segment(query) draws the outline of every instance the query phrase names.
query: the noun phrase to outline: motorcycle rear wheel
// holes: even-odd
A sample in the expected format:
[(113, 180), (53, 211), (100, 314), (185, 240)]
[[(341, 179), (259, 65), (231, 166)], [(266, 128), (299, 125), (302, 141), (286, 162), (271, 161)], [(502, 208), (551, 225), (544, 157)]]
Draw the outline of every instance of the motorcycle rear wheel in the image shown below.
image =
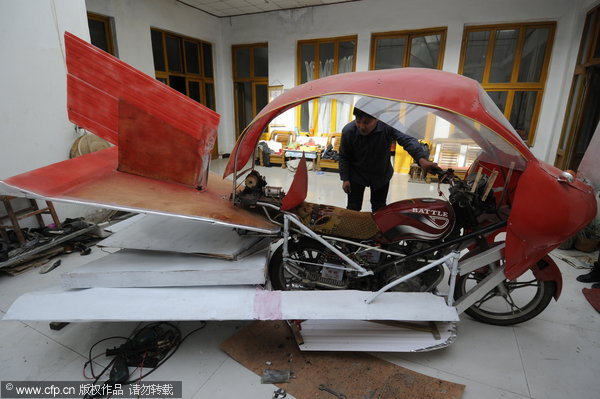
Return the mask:
[[(489, 292), (480, 300), (464, 311), (470, 316), (478, 321), (488, 324), (503, 326), (513, 325), (530, 320), (542, 312), (549, 304), (556, 291), (556, 284), (552, 281), (540, 281), (536, 279), (532, 272), (528, 272), (513, 281), (506, 280), (500, 284), (506, 289), (504, 296), (498, 287)], [(458, 277), (456, 284), (455, 299), (459, 298), (485, 277), (486, 273), (477, 271)]]
[[(292, 271), (301, 275), (307, 272), (319, 273), (322, 269), (322, 265), (326, 262), (328, 250), (321, 244), (313, 239), (301, 238), (298, 242), (288, 241), (288, 248), (289, 256), (292, 261), (305, 262), (311, 265), (304, 265), (299, 262), (297, 266), (291, 265), (287, 266), (292, 269)], [(300, 279), (294, 276), (285, 269), (283, 259), (283, 245), (280, 245), (274, 252), (270, 260), (268, 269), (271, 283), (274, 290), (305, 290), (316, 289), (316, 287), (307, 283), (307, 279)]]

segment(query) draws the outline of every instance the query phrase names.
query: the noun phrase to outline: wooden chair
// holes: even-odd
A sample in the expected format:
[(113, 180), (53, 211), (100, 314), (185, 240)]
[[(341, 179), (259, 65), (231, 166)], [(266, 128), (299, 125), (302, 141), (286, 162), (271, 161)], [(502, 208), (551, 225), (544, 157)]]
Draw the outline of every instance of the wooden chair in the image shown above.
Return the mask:
[(285, 157), (284, 153), (286, 148), (295, 140), (295, 136), (294, 132), (290, 131), (273, 131), (270, 136), (270, 141), (281, 143), (282, 149), (280, 153), (270, 154), (270, 158), (269, 160), (270, 164), (281, 164), (281, 168), (285, 168)]
[[(471, 141), (447, 139), (437, 139), (432, 142), (433, 154), (433, 161), (438, 163), (439, 166), (443, 169), (452, 168), (457, 176), (461, 178), (465, 177), (471, 164), (474, 162), (481, 149), (481, 148)], [(430, 181), (431, 177), (427, 176), (427, 180)]]
[[(317, 157), (317, 170), (324, 168), (330, 169), (339, 170), (339, 161), (330, 159), (322, 158), (322, 152)], [(330, 144), (333, 150), (339, 154), (339, 150), (341, 142), (341, 133), (331, 133), (328, 137), (326, 148), (328, 148)]]
[[(16, 210), (13, 207), (11, 201), (19, 199), (17, 197), (1, 195), (0, 199), (6, 210), (6, 215), (0, 216), (0, 235), (1, 237), (8, 240), (7, 229), (12, 229), (14, 232), (20, 244), (25, 244), (26, 238), (20, 226), (19, 222), (20, 220), (35, 216), (36, 219), (40, 228), (45, 226), (44, 221), (41, 215), (46, 214), (50, 215), (55, 225), (60, 228), (61, 224), (54, 207), (51, 201), (45, 201), (47, 206), (43, 208), (39, 208), (36, 199), (28, 199), (24, 200), (30, 204), (24, 208)], [(2, 224), (3, 220), (7, 220), (7, 224)]]

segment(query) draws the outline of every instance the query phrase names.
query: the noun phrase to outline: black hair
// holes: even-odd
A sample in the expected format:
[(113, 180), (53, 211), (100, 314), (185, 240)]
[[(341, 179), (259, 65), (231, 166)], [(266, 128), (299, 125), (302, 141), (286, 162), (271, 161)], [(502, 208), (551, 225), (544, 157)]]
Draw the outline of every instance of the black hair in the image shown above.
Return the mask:
[(354, 107), (353, 114), (356, 118), (365, 117), (376, 119), (376, 118), (369, 114), (365, 112), (358, 108)]

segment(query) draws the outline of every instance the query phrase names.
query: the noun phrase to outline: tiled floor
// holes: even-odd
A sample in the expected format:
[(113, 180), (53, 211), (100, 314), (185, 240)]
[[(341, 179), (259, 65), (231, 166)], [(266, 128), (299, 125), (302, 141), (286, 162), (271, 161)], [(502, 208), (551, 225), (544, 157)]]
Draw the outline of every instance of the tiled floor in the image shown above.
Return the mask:
[[(463, 399), (566, 399), (597, 399), (600, 395), (600, 316), (584, 299), (580, 289), (587, 285), (576, 282), (575, 277), (582, 272), (555, 257), (563, 273), (564, 285), (561, 298), (535, 319), (514, 327), (497, 327), (478, 323), (462, 315), (456, 342), (446, 349), (424, 353), (382, 353), (377, 356), (420, 373), (467, 385)], [(116, 335), (129, 335), (137, 323), (73, 323), (59, 331), (50, 330), (47, 323), (35, 322), (0, 321), (0, 380), (83, 381), (82, 369), (91, 345), (100, 339)], [(260, 378), (239, 364), (219, 349), (218, 344), (244, 326), (246, 322), (210, 322), (205, 328), (192, 335), (172, 358), (152, 375), (152, 380), (182, 380), (184, 398), (272, 398), (274, 385), (260, 384)], [(61, 267), (43, 276), (34, 270), (15, 277), (0, 276), (0, 312), (5, 313), (15, 299), (23, 293), (57, 284), (60, 273), (106, 255), (102, 250), (95, 248), (91, 255), (84, 257), (74, 254), (64, 256)], [(309, 172), (309, 201), (345, 206), (338, 175), (330, 172)], [(420, 196), (437, 196), (437, 185), (408, 183), (407, 176), (395, 175), (392, 182), (390, 200)], [(289, 170), (274, 167), (259, 169), (265, 174), (270, 185), (287, 187), (292, 176)], [(201, 322), (186, 322), (178, 324), (184, 334), (199, 326)], [(223, 169), (223, 161), (219, 160), (211, 166), (216, 172)], [(105, 360), (98, 358), (98, 364), (106, 364)]]

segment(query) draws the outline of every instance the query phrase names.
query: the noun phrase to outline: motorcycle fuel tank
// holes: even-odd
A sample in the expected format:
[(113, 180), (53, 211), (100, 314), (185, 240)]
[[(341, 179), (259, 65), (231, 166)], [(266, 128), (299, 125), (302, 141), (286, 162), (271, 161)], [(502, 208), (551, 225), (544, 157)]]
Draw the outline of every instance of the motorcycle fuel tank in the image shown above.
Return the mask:
[(455, 219), (453, 210), (450, 204), (442, 200), (431, 198), (418, 198), (399, 201), (391, 204), (377, 211), (373, 214), (373, 218), (386, 240), (393, 242), (409, 239), (434, 240), (440, 239), (449, 234), (454, 225)]

